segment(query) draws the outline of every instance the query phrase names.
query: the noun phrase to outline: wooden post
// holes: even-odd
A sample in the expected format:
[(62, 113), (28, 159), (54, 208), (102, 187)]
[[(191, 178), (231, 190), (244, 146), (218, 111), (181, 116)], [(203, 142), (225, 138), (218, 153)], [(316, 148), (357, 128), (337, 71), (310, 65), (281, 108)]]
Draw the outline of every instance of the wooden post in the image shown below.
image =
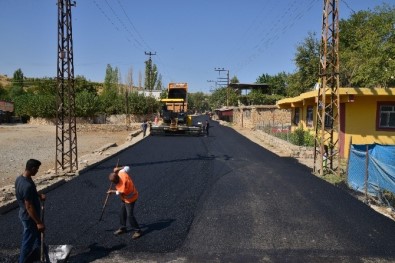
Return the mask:
[(350, 160), (351, 152), (352, 140), (352, 136), (350, 136), (349, 147), (348, 146), (349, 151), (348, 152), (347, 163), (346, 167), (345, 176), (346, 182), (348, 182), (348, 171)]
[(369, 163), (369, 146), (367, 143), (366, 148), (366, 155), (365, 170), (366, 168), (365, 173), (365, 201), (368, 202), (368, 179), (369, 175), (368, 171)]

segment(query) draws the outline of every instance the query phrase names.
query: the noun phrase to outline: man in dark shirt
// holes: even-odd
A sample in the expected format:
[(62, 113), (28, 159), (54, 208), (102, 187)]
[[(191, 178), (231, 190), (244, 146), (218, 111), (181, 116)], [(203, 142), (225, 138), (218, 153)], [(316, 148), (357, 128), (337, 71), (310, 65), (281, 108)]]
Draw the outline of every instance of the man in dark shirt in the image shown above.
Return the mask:
[(40, 245), (41, 247), (40, 232), (45, 231), (45, 226), (40, 217), (41, 212), (40, 207), (40, 200), (45, 201), (45, 195), (37, 192), (36, 186), (32, 179), (37, 173), (42, 162), (34, 159), (31, 159), (27, 161), (25, 170), (23, 174), (17, 177), (15, 184), (16, 197), (19, 205), (19, 217), (23, 226), (23, 230), (21, 250), (19, 261), (20, 263), (31, 262), (40, 258)]
[(210, 126), (208, 121), (206, 119), (205, 126), (206, 136), (209, 136), (209, 130)]
[(146, 120), (143, 120), (145, 121), (141, 124), (141, 128), (143, 132), (143, 137), (147, 136), (146, 135), (147, 127), (148, 129), (148, 124)]

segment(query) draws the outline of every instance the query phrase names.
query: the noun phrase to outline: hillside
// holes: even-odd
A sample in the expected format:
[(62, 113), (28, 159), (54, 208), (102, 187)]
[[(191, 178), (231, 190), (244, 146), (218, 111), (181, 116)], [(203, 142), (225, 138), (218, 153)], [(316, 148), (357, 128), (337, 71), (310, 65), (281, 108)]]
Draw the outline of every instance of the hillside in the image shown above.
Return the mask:
[(3, 75), (0, 74), (0, 86), (4, 87), (10, 84), (10, 80), (7, 76)]

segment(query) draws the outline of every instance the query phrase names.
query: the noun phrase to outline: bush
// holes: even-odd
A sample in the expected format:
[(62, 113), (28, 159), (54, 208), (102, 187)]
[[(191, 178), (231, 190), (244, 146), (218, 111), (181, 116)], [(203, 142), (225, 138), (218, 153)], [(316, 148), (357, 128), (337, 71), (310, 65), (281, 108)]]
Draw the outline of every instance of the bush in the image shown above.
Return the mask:
[(309, 133), (311, 132), (307, 131), (302, 130), (304, 129), (299, 128), (290, 134), (282, 133), (276, 133), (275, 136), (281, 139), (286, 140), (295, 145), (300, 146), (306, 146), (310, 147), (314, 146), (315, 140), (314, 136)]

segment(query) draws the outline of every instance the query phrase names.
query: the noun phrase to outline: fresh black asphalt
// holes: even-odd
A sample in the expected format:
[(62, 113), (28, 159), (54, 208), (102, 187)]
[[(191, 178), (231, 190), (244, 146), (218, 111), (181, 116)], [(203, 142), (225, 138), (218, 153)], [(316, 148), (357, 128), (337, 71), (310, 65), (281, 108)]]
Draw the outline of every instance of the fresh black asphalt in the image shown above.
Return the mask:
[[(395, 223), (354, 198), (343, 190), (327, 183), (312, 175), (310, 169), (297, 163), (293, 158), (281, 158), (243, 137), (230, 128), (222, 126), (211, 120), (210, 137), (168, 136), (150, 136), (69, 182), (48, 193), (45, 209), (46, 230), (46, 243), (50, 245), (70, 244), (74, 247), (69, 262), (124, 262), (128, 261), (185, 262), (364, 262), (367, 258), (374, 262), (395, 262)], [(119, 199), (115, 196), (110, 196), (102, 221), (98, 220), (101, 212), (106, 191), (110, 184), (107, 177), (119, 159), (120, 165), (131, 165), (132, 175), (140, 194), (135, 210), (136, 217), (145, 234), (138, 240), (132, 240), (130, 233), (119, 236), (112, 235), (118, 226)], [(22, 231), (16, 209), (0, 217), (0, 262), (16, 262)]]

